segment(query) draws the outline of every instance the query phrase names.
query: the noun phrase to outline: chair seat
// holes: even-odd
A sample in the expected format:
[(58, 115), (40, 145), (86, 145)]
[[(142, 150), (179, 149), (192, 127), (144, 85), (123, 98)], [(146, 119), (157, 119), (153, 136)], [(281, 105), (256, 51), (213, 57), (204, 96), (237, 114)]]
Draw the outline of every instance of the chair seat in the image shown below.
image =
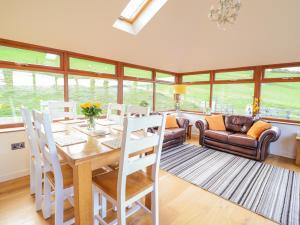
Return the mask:
[[(135, 196), (153, 185), (153, 181), (152, 180), (146, 173), (142, 172), (139, 171), (134, 173), (127, 176), (126, 189), (126, 200), (127, 200)], [(117, 201), (117, 190), (118, 174), (119, 170), (115, 170), (108, 173), (102, 175), (94, 176), (93, 179), (95, 185), (104, 192), (112, 198)]]
[[(63, 188), (65, 189), (70, 187), (73, 186), (73, 171), (72, 167), (67, 164), (62, 164), (61, 167), (63, 178)], [(55, 185), (54, 173), (51, 171), (50, 171), (46, 173), (46, 175), (48, 178), (52, 186), (54, 187)], [(92, 172), (92, 176), (95, 176), (103, 174), (109, 172), (105, 169), (101, 168)]]
[(232, 134), (232, 132), (226, 131), (221, 131), (209, 130), (205, 130), (204, 135), (205, 133), (205, 137), (209, 137), (208, 138), (223, 142), (227, 143), (228, 141), (228, 136)]

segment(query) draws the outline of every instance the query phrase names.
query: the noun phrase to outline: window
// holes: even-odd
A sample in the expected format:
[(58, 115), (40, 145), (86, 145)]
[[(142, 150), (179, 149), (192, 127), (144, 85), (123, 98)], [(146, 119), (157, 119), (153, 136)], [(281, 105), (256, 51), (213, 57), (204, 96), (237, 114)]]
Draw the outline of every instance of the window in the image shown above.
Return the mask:
[(96, 101), (100, 102), (104, 110), (103, 113), (106, 113), (105, 106), (109, 103), (117, 103), (118, 84), (117, 80), (111, 79), (107, 79), (90, 77), (82, 76), (70, 75), (68, 79), (69, 91), (69, 99), (78, 103), (78, 113), (81, 114), (81, 111), (79, 107), (80, 103), (88, 101), (92, 101), (92, 102)]
[(0, 46), (0, 60), (3, 61), (13, 62), (17, 63), (38, 65), (54, 67), (60, 67), (60, 56), (56, 54), (43, 52), (27, 50), (23, 49), (4, 46)]
[(206, 81), (210, 81), (210, 74), (197, 74), (193, 75), (184, 75), (182, 78), (182, 82), (193, 82)]
[(266, 69), (265, 71), (264, 78), (287, 78), (300, 77), (300, 67), (287, 67), (289, 68), (284, 68), (270, 69)]
[(123, 81), (123, 104), (140, 105), (143, 101), (143, 103), (147, 103), (150, 107), (152, 110), (153, 92), (153, 84), (151, 83), (146, 82), (128, 81)]
[(274, 117), (287, 119), (300, 120), (300, 82), (279, 82), (275, 83), (263, 83), (261, 89), (261, 102), (260, 115), (268, 117)]
[(163, 81), (171, 82), (174, 83), (175, 81), (175, 76), (174, 76), (170, 74), (158, 72), (156, 74), (156, 80)]
[(139, 69), (128, 67), (124, 67), (124, 76), (128, 76), (132, 77), (148, 79), (152, 79), (152, 71)]
[(184, 95), (182, 103), (181, 108), (185, 110), (199, 111), (203, 112), (205, 111), (205, 107), (208, 107), (209, 105), (210, 93), (210, 85), (188, 85), (187, 88), (186, 94)]
[(212, 111), (217, 112), (228, 114), (251, 114), (251, 107), (253, 103), (254, 87), (254, 83), (247, 83), (245, 84), (217, 84), (213, 85), (213, 94)]
[(21, 122), (20, 113), (20, 108), (22, 105), (30, 109), (40, 109), (40, 105), (41, 101), (56, 100), (63, 101), (64, 97), (64, 82), (63, 75), (58, 74), (41, 72), (23, 71), (7, 69), (0, 69), (0, 124), (8, 124), (12, 123)]
[(156, 86), (156, 111), (160, 111), (174, 109), (175, 105), (173, 94), (174, 94), (174, 89), (172, 85), (166, 84), (161, 84), (157, 83)]
[(133, 24), (139, 16), (148, 5), (151, 1), (152, 0), (131, 0), (127, 5), (120, 15), (119, 19), (128, 23)]
[(226, 72), (216, 73), (215, 76), (215, 80), (238, 80), (249, 79), (253, 79), (254, 71), (252, 70), (248, 70), (250, 71), (244, 71), (230, 72)]
[(115, 65), (111, 64), (104, 63), (87, 60), (76, 58), (74, 58), (70, 57), (70, 69), (80, 70), (98, 73), (105, 74), (115, 74)]

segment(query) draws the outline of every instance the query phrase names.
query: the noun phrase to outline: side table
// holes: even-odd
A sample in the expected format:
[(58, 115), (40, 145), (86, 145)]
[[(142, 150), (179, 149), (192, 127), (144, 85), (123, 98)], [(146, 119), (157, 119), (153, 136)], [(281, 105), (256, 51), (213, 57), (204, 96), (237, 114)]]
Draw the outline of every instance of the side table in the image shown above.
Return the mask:
[(296, 154), (296, 165), (300, 165), (300, 136), (296, 136), (296, 143), (297, 147)]

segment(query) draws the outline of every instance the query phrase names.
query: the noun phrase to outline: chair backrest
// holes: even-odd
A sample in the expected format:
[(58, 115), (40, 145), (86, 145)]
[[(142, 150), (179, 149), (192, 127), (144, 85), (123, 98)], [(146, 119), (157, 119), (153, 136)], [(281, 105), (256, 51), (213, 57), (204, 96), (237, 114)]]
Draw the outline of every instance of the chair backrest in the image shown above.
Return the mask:
[(47, 112), (42, 112), (35, 110), (33, 110), (33, 115), (36, 135), (38, 140), (38, 143), (44, 158), (44, 162), (45, 170), (48, 171), (53, 171), (55, 180), (55, 187), (57, 187), (61, 189), (63, 188), (63, 179), (59, 158), (57, 152), (56, 145), (54, 141), (53, 134), (51, 128), (51, 123), (49, 115)]
[(41, 166), (42, 159), (40, 153), (38, 142), (35, 131), (34, 130), (31, 112), (27, 109), (23, 107), (22, 106), (21, 110), (25, 131), (29, 144), (30, 149), (30, 153), (31, 157), (34, 157), (35, 162), (39, 165)]
[[(124, 124), (122, 140), (121, 155), (119, 167), (118, 182), (118, 201), (125, 201), (126, 185), (126, 177), (131, 174), (138, 171), (143, 170), (148, 167), (152, 165), (152, 179), (154, 182), (158, 182), (158, 178), (159, 166), (164, 136), (165, 125), (166, 121), (166, 115), (165, 113), (162, 115), (156, 115), (141, 117), (126, 117), (124, 120)], [(142, 157), (130, 158), (130, 155), (139, 153), (144, 150), (149, 148), (153, 148), (153, 151), (148, 153)], [(155, 133), (150, 133), (143, 131), (151, 127), (158, 127), (158, 131)]]
[(128, 116), (132, 116), (132, 115), (140, 117), (143, 116), (149, 116), (150, 112), (150, 107), (137, 106), (133, 105), (129, 105), (127, 106), (126, 115)]
[(123, 123), (124, 116), (125, 112), (125, 105), (121, 104), (113, 103), (109, 103), (107, 107), (107, 117), (105, 117), (109, 120), (117, 122), (121, 124)]
[(71, 102), (57, 101), (50, 101), (48, 104), (48, 108), (51, 119), (51, 120), (58, 119), (63, 119), (67, 117), (71, 119), (76, 119), (77, 115), (76, 111), (77, 107), (77, 106), (76, 102), (70, 101)]

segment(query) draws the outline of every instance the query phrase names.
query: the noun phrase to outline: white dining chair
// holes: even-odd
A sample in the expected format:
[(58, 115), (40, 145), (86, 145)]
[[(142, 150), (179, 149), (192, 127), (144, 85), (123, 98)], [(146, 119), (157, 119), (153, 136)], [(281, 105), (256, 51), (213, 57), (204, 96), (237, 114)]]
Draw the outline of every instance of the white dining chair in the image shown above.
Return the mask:
[(51, 196), (51, 187), (54, 191), (55, 197), (54, 203), (55, 207), (55, 225), (67, 225), (75, 223), (75, 218), (72, 218), (64, 223), (64, 200), (69, 200), (70, 204), (73, 205), (73, 197), (74, 193), (73, 186), (73, 171), (71, 167), (66, 164), (61, 165), (54, 140), (51, 128), (51, 124), (49, 114), (45, 112), (44, 113), (34, 110), (33, 113), (34, 122), (37, 140), (40, 148), (43, 155), (44, 161), (44, 200), (43, 213), (45, 218), (49, 218), (51, 215), (51, 207), (52, 203)]
[(121, 104), (113, 103), (109, 103), (107, 107), (107, 114), (106, 119), (111, 121), (115, 121), (116, 123), (121, 124), (123, 123), (123, 120), (125, 112), (125, 105)]
[(48, 104), (48, 109), (50, 116), (51, 120), (59, 119), (63, 119), (67, 118), (72, 119), (76, 119), (77, 117), (77, 103), (73, 101), (66, 102), (62, 101), (49, 101)]
[(128, 105), (126, 111), (126, 115), (129, 116), (139, 116), (137, 117), (145, 116), (149, 116), (150, 112), (150, 107), (146, 107), (133, 105)]
[(42, 180), (43, 174), (43, 161), (38, 145), (33, 125), (31, 112), (27, 109), (23, 107), (22, 106), (21, 111), (26, 135), (28, 140), (30, 151), (30, 192), (35, 195), (35, 205), (36, 211), (41, 210), (42, 208), (42, 203), (43, 199), (42, 194), (43, 178)]
[[(120, 164), (119, 170), (115, 170), (106, 174), (93, 177), (93, 179), (95, 186), (95, 191), (99, 192), (106, 199), (117, 206), (117, 218), (111, 222), (107, 223), (104, 216), (97, 214), (94, 216), (101, 224), (108, 225), (116, 224), (121, 225), (126, 225), (126, 218), (141, 209), (143, 209), (152, 214), (152, 224), (159, 225), (158, 193), (158, 177), (160, 160), (166, 120), (166, 114), (162, 115), (155, 115), (144, 117), (128, 117), (124, 119), (124, 128), (122, 138), (121, 156), (119, 164)], [(152, 201), (151, 211), (144, 205), (139, 200), (152, 192), (151, 202)], [(133, 156), (148, 148), (153, 148), (153, 150), (140, 159)], [(158, 133), (145, 133), (143, 130), (150, 127), (158, 127)], [(146, 174), (143, 170), (152, 165), (152, 171), (151, 175)], [(137, 132), (141, 132), (141, 137), (137, 138)]]

